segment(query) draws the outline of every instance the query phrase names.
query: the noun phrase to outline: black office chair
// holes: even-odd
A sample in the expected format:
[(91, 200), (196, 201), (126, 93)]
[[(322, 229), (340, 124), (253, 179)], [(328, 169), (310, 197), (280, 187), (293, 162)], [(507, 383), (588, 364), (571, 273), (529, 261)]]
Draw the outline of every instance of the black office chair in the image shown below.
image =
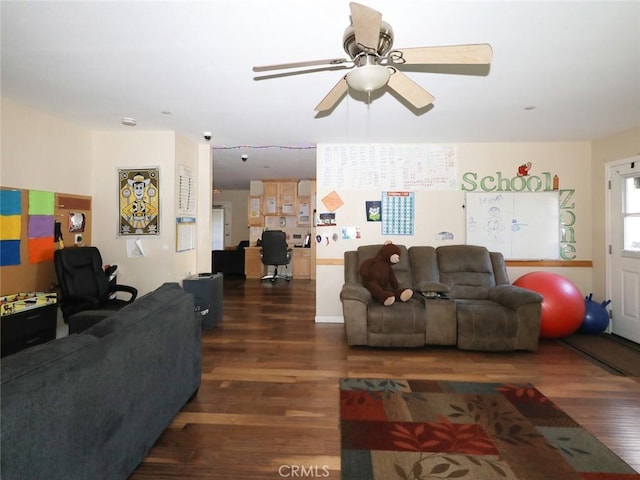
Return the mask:
[(279, 278), (291, 281), (291, 276), (287, 274), (282, 274), (278, 273), (278, 267), (288, 265), (291, 260), (291, 249), (288, 248), (285, 231), (275, 230), (268, 230), (262, 233), (262, 248), (260, 252), (262, 263), (267, 266), (274, 266), (273, 272), (263, 276), (260, 280), (269, 280), (273, 283)]
[[(96, 247), (69, 247), (54, 251), (54, 264), (61, 295), (59, 301), (64, 321), (69, 325), (69, 334), (78, 333), (97, 323), (135, 300), (137, 293), (137, 288), (125, 285), (119, 285), (109, 279), (109, 273), (103, 269), (102, 258), (99, 251)], [(126, 300), (116, 298), (116, 292), (125, 292), (130, 297)]]

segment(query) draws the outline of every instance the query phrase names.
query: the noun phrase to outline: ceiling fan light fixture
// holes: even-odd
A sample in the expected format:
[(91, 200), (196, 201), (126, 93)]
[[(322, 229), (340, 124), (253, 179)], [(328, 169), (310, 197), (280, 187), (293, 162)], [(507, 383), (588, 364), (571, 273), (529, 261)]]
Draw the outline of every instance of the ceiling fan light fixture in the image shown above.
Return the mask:
[(369, 93), (384, 87), (388, 83), (390, 75), (388, 68), (384, 66), (368, 64), (369, 65), (363, 65), (349, 72), (346, 76), (346, 80), (349, 87), (355, 90)]

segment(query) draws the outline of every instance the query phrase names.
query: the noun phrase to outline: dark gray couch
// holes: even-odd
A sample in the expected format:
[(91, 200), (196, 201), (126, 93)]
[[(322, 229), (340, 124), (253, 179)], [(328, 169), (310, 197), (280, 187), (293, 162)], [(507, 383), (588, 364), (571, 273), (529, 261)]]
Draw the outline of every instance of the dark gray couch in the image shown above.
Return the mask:
[(387, 347), (418, 347), (426, 345), (454, 345), (463, 350), (495, 351), (537, 350), (539, 336), (542, 295), (510, 284), (502, 254), (488, 251), (485, 247), (469, 245), (425, 246), (400, 247), (400, 261), (392, 267), (402, 289), (409, 288), (414, 289), (414, 297), (407, 302), (397, 302), (387, 307), (375, 301), (368, 290), (361, 283), (358, 268), (363, 261), (376, 255), (382, 245), (366, 245), (345, 253), (344, 262), (345, 281), (340, 294), (348, 344)]
[(133, 472), (163, 431), (188, 400), (198, 391), (201, 377), (201, 317), (195, 315), (193, 296), (184, 292), (178, 283), (166, 283), (98, 324), (82, 332), (25, 350), (2, 360), (1, 413), (1, 479), (6, 480), (72, 480), (125, 479)]

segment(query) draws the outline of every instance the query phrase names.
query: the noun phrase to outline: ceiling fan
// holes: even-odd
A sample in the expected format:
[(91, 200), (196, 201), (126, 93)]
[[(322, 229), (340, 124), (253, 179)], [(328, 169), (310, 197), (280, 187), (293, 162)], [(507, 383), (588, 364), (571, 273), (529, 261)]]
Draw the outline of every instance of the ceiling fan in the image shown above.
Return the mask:
[(382, 13), (356, 2), (350, 2), (351, 25), (346, 28), (343, 37), (343, 47), (351, 59), (337, 58), (252, 67), (257, 72), (325, 65), (324, 68), (308, 70), (312, 72), (325, 69), (350, 68), (350, 72), (343, 76), (315, 108), (316, 112), (325, 112), (333, 109), (346, 94), (350, 88), (354, 90), (364, 92), (370, 97), (371, 93), (384, 87), (396, 93), (417, 109), (424, 108), (433, 102), (434, 98), (431, 94), (404, 74), (398, 67), (402, 65), (435, 64), (490, 64), (492, 56), (492, 50), (490, 44), (475, 44), (392, 49), (394, 35), (391, 26), (382, 20)]

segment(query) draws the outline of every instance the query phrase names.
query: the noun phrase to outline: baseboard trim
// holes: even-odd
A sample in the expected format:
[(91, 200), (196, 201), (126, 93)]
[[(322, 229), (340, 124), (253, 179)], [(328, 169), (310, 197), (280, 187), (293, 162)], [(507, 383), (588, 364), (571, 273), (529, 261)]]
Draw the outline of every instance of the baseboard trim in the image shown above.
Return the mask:
[(344, 320), (342, 316), (316, 316), (315, 319), (315, 323), (344, 323)]

